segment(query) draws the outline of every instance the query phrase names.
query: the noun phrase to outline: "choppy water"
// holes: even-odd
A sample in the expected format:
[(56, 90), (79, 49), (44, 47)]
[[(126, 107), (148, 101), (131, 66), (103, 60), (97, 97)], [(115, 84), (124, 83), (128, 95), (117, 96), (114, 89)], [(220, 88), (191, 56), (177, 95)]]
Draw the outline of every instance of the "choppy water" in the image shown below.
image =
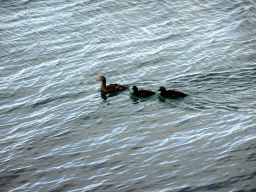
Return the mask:
[[(0, 54), (1, 58), (0, 75), (0, 191), (158, 191), (256, 191), (256, 185), (256, 88), (256, 2), (252, 0), (206, 1), (202, 0), (168, 1), (130, 1), (93, 0), (67, 1), (56, 0), (48, 1), (23, 1), (9, 0), (0, 2)], [(101, 94), (100, 83), (96, 80), (101, 74), (107, 78), (107, 83), (118, 83), (131, 86), (135, 85), (144, 89), (157, 90), (160, 86), (185, 92), (190, 96), (183, 99), (165, 99), (157, 95), (144, 99), (136, 99), (131, 96), (131, 88), (113, 96)]]

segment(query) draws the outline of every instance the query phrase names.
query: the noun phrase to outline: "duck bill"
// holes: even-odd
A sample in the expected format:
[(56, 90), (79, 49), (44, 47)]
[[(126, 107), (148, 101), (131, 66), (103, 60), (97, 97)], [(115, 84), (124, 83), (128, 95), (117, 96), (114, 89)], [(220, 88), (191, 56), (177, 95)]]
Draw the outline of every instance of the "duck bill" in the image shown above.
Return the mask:
[(161, 91), (159, 88), (157, 91)]

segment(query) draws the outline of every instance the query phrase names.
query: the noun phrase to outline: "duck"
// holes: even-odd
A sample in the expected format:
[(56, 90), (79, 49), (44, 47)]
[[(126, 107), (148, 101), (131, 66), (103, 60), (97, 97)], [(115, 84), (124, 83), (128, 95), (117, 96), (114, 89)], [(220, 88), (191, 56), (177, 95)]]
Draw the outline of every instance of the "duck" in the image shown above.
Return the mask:
[(135, 86), (134, 85), (132, 89), (133, 91), (133, 95), (137, 96), (138, 97), (147, 97), (151, 96), (155, 94), (155, 92), (148, 90), (137, 90), (139, 89)]
[(177, 99), (179, 97), (184, 97), (188, 96), (188, 95), (179, 91), (171, 90), (167, 90), (163, 87), (159, 87), (161, 88), (157, 91), (160, 91), (160, 95), (163, 97), (169, 98), (173, 98)]
[(112, 84), (106, 85), (106, 78), (104, 76), (100, 76), (97, 80), (102, 82), (101, 87), (100, 87), (102, 91), (106, 92), (107, 93), (113, 93), (117, 92), (122, 91), (128, 88), (129, 87), (126, 87), (122, 85), (116, 84)]

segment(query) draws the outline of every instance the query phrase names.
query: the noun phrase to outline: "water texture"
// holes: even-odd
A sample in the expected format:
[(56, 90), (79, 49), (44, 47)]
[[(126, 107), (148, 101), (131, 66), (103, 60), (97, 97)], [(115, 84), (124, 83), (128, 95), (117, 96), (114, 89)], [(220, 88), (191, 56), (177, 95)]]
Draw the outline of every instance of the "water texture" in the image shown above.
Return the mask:
[[(256, 191), (256, 48), (256, 2), (252, 0), (213, 0), (155, 1), (151, 0), (139, 1), (83, 0), (77, 1), (1, 0), (0, 5), (0, 153), (0, 191), (132, 191), (180, 191), (184, 192), (201, 191)], [(157, 94), (151, 97), (142, 99), (132, 96), (131, 88), (134, 84), (140, 89), (157, 90), (161, 86), (187, 93), (188, 97), (176, 99), (166, 99)], [(126, 91), (112, 95), (105, 94), (100, 91), (100, 82), (95, 80), (102, 75), (107, 78), (107, 83), (118, 83), (130, 86)]]

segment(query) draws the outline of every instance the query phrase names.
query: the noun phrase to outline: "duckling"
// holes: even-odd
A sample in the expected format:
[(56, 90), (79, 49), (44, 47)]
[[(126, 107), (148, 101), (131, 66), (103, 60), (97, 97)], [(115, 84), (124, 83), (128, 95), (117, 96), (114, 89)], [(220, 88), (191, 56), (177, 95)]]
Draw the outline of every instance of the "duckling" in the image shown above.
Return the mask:
[(126, 87), (122, 85), (116, 84), (112, 84), (106, 85), (106, 78), (103, 76), (101, 76), (96, 80), (101, 81), (102, 81), (101, 87), (100, 87), (102, 91), (103, 91), (107, 93), (116, 93), (114, 92), (122, 91), (128, 88), (129, 87)]
[(155, 92), (147, 90), (137, 90), (139, 89), (135, 86), (134, 85), (132, 89), (133, 91), (133, 95), (137, 96), (138, 97), (147, 97), (151, 96), (155, 94)]
[(167, 90), (163, 87), (159, 87), (161, 88), (157, 91), (161, 91), (160, 95), (163, 97), (169, 98), (173, 98), (175, 99), (179, 97), (184, 97), (188, 95), (179, 91), (171, 90), (169, 90), (165, 91)]

